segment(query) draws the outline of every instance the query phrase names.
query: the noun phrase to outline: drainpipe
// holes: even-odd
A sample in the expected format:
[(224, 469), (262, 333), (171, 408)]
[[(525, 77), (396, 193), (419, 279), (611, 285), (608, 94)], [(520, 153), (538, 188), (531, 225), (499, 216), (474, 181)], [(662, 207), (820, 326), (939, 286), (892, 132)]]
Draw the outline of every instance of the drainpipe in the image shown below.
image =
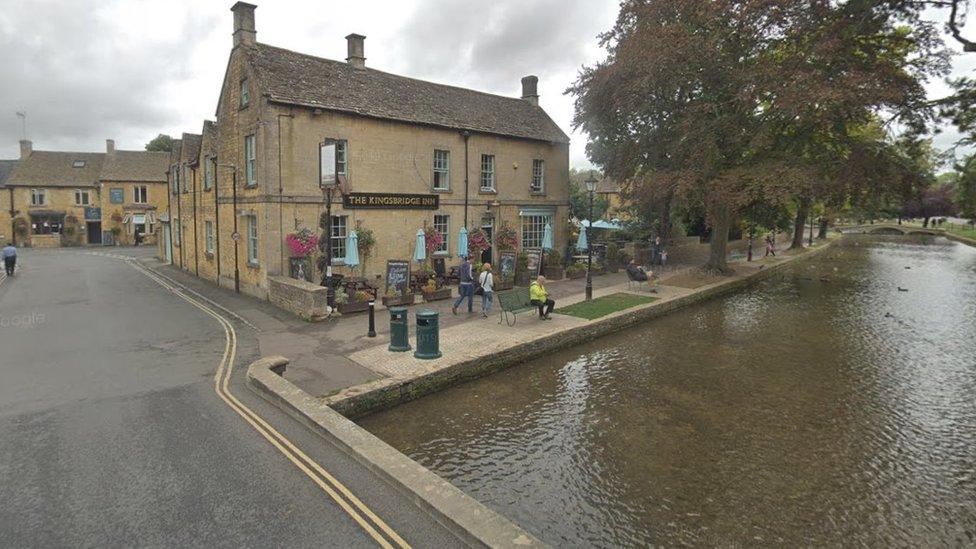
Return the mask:
[(177, 163), (177, 178), (178, 182), (177, 189), (177, 193), (178, 219), (178, 225), (179, 229), (178, 231), (180, 254), (180, 268), (184, 269), (184, 251), (183, 232), (181, 208), (182, 200), (182, 187), (186, 184), (180, 176), (180, 165)]
[(215, 181), (213, 186), (214, 198), (215, 220), (215, 245), (216, 267), (216, 282), (219, 288), (220, 284), (221, 265), (220, 254), (220, 239), (219, 222), (220, 218), (219, 211), (219, 178), (217, 172), (217, 161), (214, 157), (213, 164), (213, 169)]
[(198, 241), (198, 230), (197, 207), (197, 170), (193, 170), (193, 185), (192, 189), (193, 209), (194, 250), (195, 276), (199, 277), (199, 264)]
[(16, 226), (14, 217), (16, 211), (14, 208), (14, 196), (13, 187), (8, 188), (9, 193), (10, 207), (9, 211), (11, 222), (11, 241), (16, 247), (17, 243)]
[(172, 181), (168, 179), (167, 184), (167, 205), (169, 217), (169, 252), (170, 264), (173, 264), (174, 251), (173, 240), (173, 232), (174, 218), (172, 214)]
[(237, 238), (234, 239), (234, 270), (235, 292), (240, 294), (239, 252), (239, 244), (240, 236), (238, 230), (237, 190), (236, 186), (237, 176), (236, 166), (233, 171), (232, 183), (233, 223), (234, 234)]
[(293, 114), (285, 114), (277, 113), (278, 167), (278, 177), (279, 225), (279, 238), (280, 260), (279, 268), (281, 276), (285, 276), (284, 264), (285, 254), (284, 248), (283, 221), (283, 195), (282, 164), (281, 125), (280, 121), (282, 116), (286, 117), (293, 118)]
[(461, 133), (464, 140), (464, 163), (465, 171), (464, 184), (465, 188), (464, 201), (464, 226), (466, 230), (468, 226), (469, 189), (469, 144), (470, 132), (466, 130)]

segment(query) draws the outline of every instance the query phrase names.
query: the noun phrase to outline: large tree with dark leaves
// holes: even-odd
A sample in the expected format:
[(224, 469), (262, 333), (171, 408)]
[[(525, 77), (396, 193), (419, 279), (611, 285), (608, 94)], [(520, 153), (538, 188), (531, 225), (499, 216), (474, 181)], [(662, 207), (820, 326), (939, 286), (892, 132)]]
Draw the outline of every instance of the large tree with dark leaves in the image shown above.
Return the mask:
[(760, 192), (765, 202), (812, 198), (816, 188), (850, 153), (838, 139), (882, 107), (902, 113), (924, 96), (919, 78), (938, 69), (938, 38), (923, 25), (903, 28), (896, 24), (911, 14), (907, 7), (867, 0), (838, 3), (827, 0), (624, 0), (615, 27), (601, 37), (609, 55), (605, 61), (583, 70), (570, 92), (576, 96), (575, 126), (589, 133), (588, 155), (611, 177), (628, 183), (633, 198), (652, 200), (673, 197), (686, 204), (698, 203), (705, 209), (713, 234), (707, 269), (727, 273), (726, 248), (729, 227), (737, 212)]

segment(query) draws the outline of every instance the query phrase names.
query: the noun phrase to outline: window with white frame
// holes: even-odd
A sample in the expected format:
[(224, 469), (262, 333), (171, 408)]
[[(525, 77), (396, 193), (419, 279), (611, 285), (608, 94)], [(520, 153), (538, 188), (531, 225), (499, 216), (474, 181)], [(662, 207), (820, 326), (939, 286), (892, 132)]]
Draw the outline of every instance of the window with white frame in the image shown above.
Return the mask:
[(481, 191), (495, 191), (495, 155), (481, 154), (481, 163), (480, 186)]
[(247, 107), (249, 104), (249, 86), (248, 79), (241, 79), (240, 86), (240, 107)]
[(133, 189), (133, 202), (139, 204), (146, 204), (148, 201), (148, 188), (145, 186), (134, 186)]
[(205, 159), (204, 166), (204, 190), (209, 190), (213, 188), (216, 168), (216, 161), (214, 157), (209, 156)]
[(215, 244), (214, 225), (212, 221), (208, 220), (205, 223), (205, 247), (206, 253), (210, 254), (214, 254), (215, 248)]
[(46, 189), (31, 189), (31, 206), (43, 206), (47, 204), (46, 197)]
[(90, 204), (90, 200), (89, 191), (79, 189), (74, 191), (75, 199), (75, 204), (81, 206), (87, 206)]
[(247, 260), (250, 265), (255, 266), (259, 265), (258, 256), (258, 223), (257, 216), (253, 215), (247, 215)]
[(442, 254), (448, 254), (450, 249), (449, 247), (450, 225), (450, 215), (434, 215), (433, 226), (442, 236), (442, 243), (435, 251), (435, 253)]
[(255, 137), (253, 134), (245, 137), (244, 142), (245, 163), (246, 167), (246, 176), (245, 178), (246, 186), (251, 187), (255, 186), (257, 184), (256, 177), (256, 162)]
[(527, 215), (522, 217), (522, 244), (524, 248), (540, 248), (542, 244), (546, 223), (551, 223), (552, 215)]
[(545, 170), (544, 161), (540, 159), (534, 159), (532, 167), (532, 177), (530, 189), (531, 192), (538, 193), (544, 192), (544, 172)]
[(346, 244), (348, 216), (331, 216), (331, 224), (330, 233), (332, 254), (333, 260), (344, 261), (346, 256)]
[(450, 186), (450, 152), (446, 150), (434, 150), (433, 169), (433, 190), (449, 190)]

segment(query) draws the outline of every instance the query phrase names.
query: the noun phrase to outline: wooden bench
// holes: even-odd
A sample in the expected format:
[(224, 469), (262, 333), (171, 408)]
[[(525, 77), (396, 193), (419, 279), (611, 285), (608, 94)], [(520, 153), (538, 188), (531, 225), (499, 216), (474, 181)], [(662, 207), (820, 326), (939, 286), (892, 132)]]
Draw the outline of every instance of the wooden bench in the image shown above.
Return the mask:
[[(517, 314), (529, 311), (537, 311), (538, 307), (532, 304), (529, 297), (529, 292), (528, 288), (515, 288), (515, 289), (496, 293), (500, 310), (500, 316), (499, 325), (504, 321), (509, 327), (514, 326), (517, 321)], [(511, 320), (509, 320), (509, 314), (511, 314)]]

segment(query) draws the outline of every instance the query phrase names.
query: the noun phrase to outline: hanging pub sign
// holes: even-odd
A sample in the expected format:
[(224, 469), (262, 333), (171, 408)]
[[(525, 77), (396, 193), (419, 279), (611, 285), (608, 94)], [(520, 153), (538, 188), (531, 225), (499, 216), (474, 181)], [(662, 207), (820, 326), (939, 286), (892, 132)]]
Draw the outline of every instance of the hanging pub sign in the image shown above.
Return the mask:
[(435, 210), (439, 208), (439, 194), (405, 194), (383, 193), (348, 193), (343, 196), (343, 209), (412, 209)]

